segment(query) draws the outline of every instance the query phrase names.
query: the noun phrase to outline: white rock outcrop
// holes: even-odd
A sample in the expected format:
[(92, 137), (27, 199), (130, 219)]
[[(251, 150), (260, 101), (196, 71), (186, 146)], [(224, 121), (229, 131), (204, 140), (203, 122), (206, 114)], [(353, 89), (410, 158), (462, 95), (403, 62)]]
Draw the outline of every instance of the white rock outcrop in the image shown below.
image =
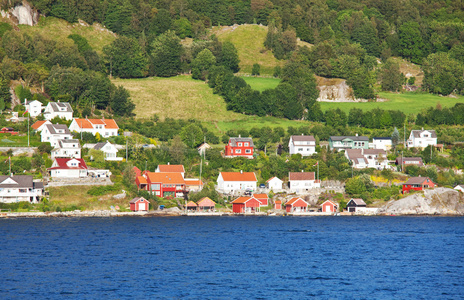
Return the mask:
[(412, 215), (416, 215), (420, 214), (427, 215), (464, 215), (464, 198), (463, 194), (455, 190), (448, 188), (437, 188), (435, 189), (426, 190), (422, 193), (416, 193), (399, 200), (389, 202), (378, 210), (376, 214)]
[(16, 18), (19, 25), (20, 24), (32, 26), (33, 26), (38, 23), (39, 18), (39, 14), (36, 10), (32, 9), (30, 5), (26, 2), (24, 0), (23, 4), (10, 9), (10, 14)]

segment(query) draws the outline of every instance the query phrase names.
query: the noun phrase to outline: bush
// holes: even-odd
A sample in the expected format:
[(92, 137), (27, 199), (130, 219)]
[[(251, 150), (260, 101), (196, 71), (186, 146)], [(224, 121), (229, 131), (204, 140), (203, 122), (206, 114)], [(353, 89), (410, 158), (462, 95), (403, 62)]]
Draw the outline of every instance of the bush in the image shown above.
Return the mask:
[(88, 190), (87, 194), (94, 196), (99, 196), (104, 195), (111, 192), (119, 191), (120, 189), (121, 188), (117, 185), (109, 185), (105, 186), (95, 186)]
[(252, 70), (252, 75), (255, 76), (261, 75), (260, 74), (260, 65), (256, 63), (256, 64), (253, 65)]

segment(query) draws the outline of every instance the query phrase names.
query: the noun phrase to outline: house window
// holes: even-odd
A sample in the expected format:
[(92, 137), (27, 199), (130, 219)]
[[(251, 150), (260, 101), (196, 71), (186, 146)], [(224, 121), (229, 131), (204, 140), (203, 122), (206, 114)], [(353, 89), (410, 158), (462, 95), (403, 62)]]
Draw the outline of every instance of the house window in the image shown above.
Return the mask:
[(245, 142), (244, 145), (245, 147), (249, 146), (248, 142)]
[(242, 143), (238, 143), (238, 147), (242, 147)]
[(298, 151), (303, 151), (303, 148), (298, 148)]
[(247, 149), (246, 148), (245, 153), (250, 154), (251, 153), (251, 149)]
[(235, 152), (236, 153), (238, 154), (241, 153), (241, 149), (236, 149)]

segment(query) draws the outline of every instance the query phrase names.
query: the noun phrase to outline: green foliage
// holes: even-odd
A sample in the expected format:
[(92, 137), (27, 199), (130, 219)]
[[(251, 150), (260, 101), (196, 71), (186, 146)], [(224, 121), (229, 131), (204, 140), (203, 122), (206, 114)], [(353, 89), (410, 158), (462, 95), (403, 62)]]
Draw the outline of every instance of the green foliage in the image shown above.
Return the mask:
[(106, 46), (103, 50), (107, 66), (110, 76), (114, 76), (124, 78), (136, 78), (145, 76), (147, 73), (147, 60), (139, 44), (135, 39), (123, 36), (119, 36), (111, 45)]
[(258, 63), (254, 63), (256, 64), (253, 64), (252, 73), (253, 76), (257, 76), (260, 75), (260, 65)]
[(205, 80), (207, 77), (207, 73), (210, 68), (216, 63), (216, 59), (215, 57), (209, 49), (205, 49), (200, 52), (192, 62), (191, 66), (192, 70), (192, 78)]
[(401, 71), (400, 73), (400, 68), (398, 63), (391, 59), (389, 59), (383, 64), (380, 76), (381, 87), (383, 91), (390, 91), (394, 92), (402, 90), (401, 89), (403, 78)]
[(110, 193), (120, 191), (120, 186), (116, 185), (106, 185), (104, 186), (95, 186), (88, 190), (87, 193), (88, 194), (92, 196), (101, 196)]
[(220, 60), (219, 63), (230, 70), (235, 73), (239, 71), (240, 69), (239, 65), (240, 61), (239, 59), (238, 52), (233, 43), (227, 41), (222, 44), (222, 55)]
[(462, 75), (464, 72), (464, 67), (461, 63), (454, 59), (449, 57), (446, 53), (435, 53), (429, 55), (424, 61), (422, 68), (424, 72), (423, 88), (429, 91), (429, 92), (444, 95), (448, 95), (455, 91), (460, 94), (464, 94), (464, 80)]
[(358, 197), (363, 193), (367, 191), (366, 187), (363, 181), (363, 180), (358, 177), (354, 177), (347, 180), (345, 184), (345, 190), (349, 195), (354, 197)]
[(396, 144), (397, 146), (400, 140), (400, 138), (399, 134), (398, 129), (395, 127), (391, 137), (392, 141), (392, 146), (395, 147), (396, 147)]
[(153, 63), (154, 75), (158, 76), (165, 77), (173, 76), (179, 73), (181, 69), (181, 63), (180, 58), (183, 51), (182, 47), (180, 43), (180, 39), (172, 31), (168, 31), (160, 35), (155, 39), (151, 45), (152, 49), (151, 54), (153, 58)]
[(424, 53), (423, 53), (425, 45), (423, 41), (418, 22), (411, 21), (405, 23), (399, 27), (398, 31), (399, 43), (399, 51), (404, 57), (409, 59), (415, 63), (421, 63)]

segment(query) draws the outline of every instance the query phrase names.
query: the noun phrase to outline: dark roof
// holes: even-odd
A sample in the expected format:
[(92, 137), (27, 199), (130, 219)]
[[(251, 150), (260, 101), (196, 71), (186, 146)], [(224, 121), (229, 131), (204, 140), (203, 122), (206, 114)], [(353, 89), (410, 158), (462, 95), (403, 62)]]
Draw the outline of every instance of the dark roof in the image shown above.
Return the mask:
[(423, 184), (427, 179), (432, 182), (433, 182), (430, 178), (426, 177), (410, 177), (408, 181), (403, 184)]
[(251, 147), (255, 147), (254, 146), (252, 138), (233, 137), (230, 138), (231, 146), (237, 147), (237, 142), (249, 142)]
[(315, 138), (313, 136), (297, 135), (292, 135), (291, 138), (293, 141), (315, 141)]
[(391, 140), (391, 137), (374, 137), (373, 140)]
[(333, 141), (341, 141), (345, 139), (350, 139), (354, 141), (369, 141), (369, 138), (366, 136), (330, 136), (330, 139)]
[(65, 148), (65, 145), (63, 144), (72, 144), (76, 143), (78, 144), (78, 148), (80, 148), (80, 144), (78, 139), (60, 139), (59, 141), (58, 139), (58, 144), (60, 148)]
[(437, 138), (437, 136), (435, 130), (412, 130), (411, 132), (415, 138), (419, 138), (421, 133), (425, 131), (427, 131), (431, 133), (431, 137), (433, 138)]
[(419, 164), (423, 164), (422, 158), (420, 157), (406, 157), (400, 158), (402, 157), (397, 157), (396, 161), (398, 165), (399, 164), (407, 164), (407, 162), (417, 161), (421, 163)]
[(363, 199), (359, 198), (352, 198), (348, 203), (349, 205), (349, 202), (353, 201), (353, 203), (357, 206), (366, 206), (366, 204)]
[(382, 155), (386, 156), (386, 151), (382, 149), (362, 149), (364, 150), (363, 153), (365, 155), (378, 155), (382, 154)]
[(0, 176), (0, 188), (33, 188), (33, 176), (31, 175), (21, 175), (11, 176), (13, 177), (2, 175), (4, 176)]
[[(73, 112), (73, 110), (70, 104), (66, 102), (49, 102), (49, 103), (51, 107), (54, 112)], [(64, 108), (66, 110), (60, 110)]]
[(352, 160), (354, 163), (356, 165), (362, 162), (364, 162), (366, 165), (368, 162), (362, 153), (362, 149), (348, 149), (346, 150), (345, 150), (349, 160)]
[(44, 189), (44, 187), (43, 182), (39, 181), (41, 182), (33, 182), (33, 188), (36, 189)]
[(93, 148), (93, 149), (98, 150), (102, 149), (108, 142), (100, 142), (96, 144)]
[(289, 180), (315, 180), (315, 173), (313, 172), (289, 172)]
[(71, 134), (67, 126), (68, 125), (60, 124), (46, 124), (46, 128), (48, 129), (51, 134), (61, 134), (63, 133), (58, 133), (57, 130), (64, 130), (64, 134)]

